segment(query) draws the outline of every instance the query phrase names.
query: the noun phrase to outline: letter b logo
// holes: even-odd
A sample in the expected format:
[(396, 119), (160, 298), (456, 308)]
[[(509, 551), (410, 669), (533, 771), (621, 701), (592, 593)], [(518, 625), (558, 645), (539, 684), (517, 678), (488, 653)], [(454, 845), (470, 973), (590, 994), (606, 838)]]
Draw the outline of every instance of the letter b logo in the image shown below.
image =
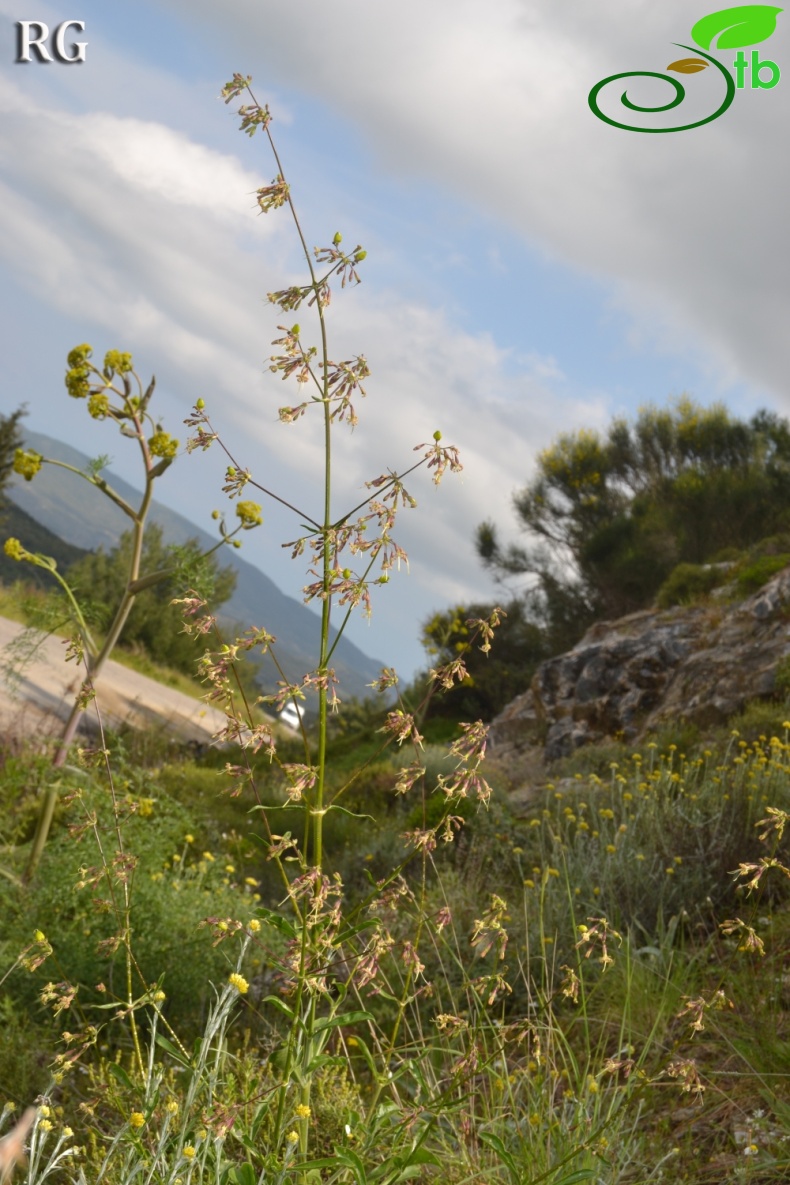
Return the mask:
[[(767, 59), (760, 61), (758, 51), (752, 49), (751, 58), (751, 88), (769, 89), (773, 88), (778, 83), (780, 76), (780, 70), (776, 63)], [(766, 70), (770, 71), (770, 78), (765, 81), (762, 80), (761, 73)]]

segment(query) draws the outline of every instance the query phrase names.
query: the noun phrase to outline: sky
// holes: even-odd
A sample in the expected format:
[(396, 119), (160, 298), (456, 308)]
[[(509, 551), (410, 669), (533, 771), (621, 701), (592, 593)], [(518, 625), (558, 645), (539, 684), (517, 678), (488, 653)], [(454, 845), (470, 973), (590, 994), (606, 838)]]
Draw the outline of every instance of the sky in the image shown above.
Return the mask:
[[(236, 462), (281, 497), (320, 518), (323, 432), (317, 415), (281, 425), (276, 409), (300, 401), (299, 389), (269, 372), (270, 342), (295, 318), (267, 302), (267, 293), (303, 281), (304, 264), (287, 210), (259, 214), (254, 193), (278, 172), (263, 136), (246, 137), (218, 92), (235, 72), (252, 75), (255, 98), (271, 107), (273, 134), (308, 244), (326, 246), (339, 231), (345, 246), (366, 248), (359, 287), (334, 289), (328, 319), (330, 357), (339, 361), (363, 354), (371, 369), (353, 433), (340, 424), (334, 447), (334, 505), (338, 516), (365, 497), (365, 481), (412, 464), (435, 430), (459, 449), (464, 469), (435, 487), (423, 471), (406, 482), (418, 505), (401, 513), (394, 534), (410, 560), (374, 597), (372, 621), (353, 618), (349, 635), (365, 651), (408, 677), (426, 661), (418, 639), (423, 621), (452, 604), (507, 599), (475, 557), (475, 525), (492, 518), (506, 540), (518, 538), (511, 496), (534, 475), (535, 457), (561, 432), (606, 427), (611, 418), (688, 393), (705, 406), (718, 400), (743, 417), (764, 406), (790, 416), (788, 157), (790, 102), (790, 16), (779, 12), (774, 34), (755, 48), (787, 73), (773, 89), (744, 86), (722, 117), (689, 131), (658, 135), (619, 130), (592, 115), (586, 98), (597, 81), (624, 71), (662, 71), (692, 43), (691, 26), (714, 9), (680, 0), (501, 0), (299, 1), (134, 0), (55, 2), (0, 0), (0, 311), (4, 341), (0, 413), (27, 403), (28, 425), (95, 455), (110, 454), (114, 471), (135, 482), (139, 458), (113, 425), (93, 421), (63, 387), (65, 355), (77, 343), (131, 351), (141, 378), (157, 375), (155, 407), (164, 427), (185, 442), (183, 420), (199, 396)], [(157, 486), (156, 498), (206, 528), (214, 508), (234, 514), (221, 491), (226, 460), (215, 448), (180, 457)], [(282, 545), (300, 533), (299, 522), (262, 498), (265, 526), (245, 536), (244, 555), (295, 597), (311, 577)], [(16, 62), (16, 21), (85, 21), (65, 41), (87, 41), (84, 63)], [(721, 74), (711, 68), (682, 76), (690, 122), (715, 110), (724, 94)], [(644, 106), (669, 101), (669, 84), (641, 79), (627, 93)], [(617, 82), (600, 94), (604, 112), (623, 120)], [(305, 307), (297, 314), (305, 341), (317, 341), (316, 325)], [(680, 122), (676, 113), (631, 118), (652, 127)], [(731, 70), (734, 50), (706, 51)]]

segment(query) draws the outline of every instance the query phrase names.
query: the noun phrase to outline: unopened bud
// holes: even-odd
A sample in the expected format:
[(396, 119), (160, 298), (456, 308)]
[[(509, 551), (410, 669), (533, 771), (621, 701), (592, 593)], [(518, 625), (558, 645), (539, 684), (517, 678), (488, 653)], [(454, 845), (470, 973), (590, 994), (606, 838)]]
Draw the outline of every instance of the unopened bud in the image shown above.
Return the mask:
[(334, 235), (333, 242), (334, 246), (339, 246), (342, 241), (342, 235), (338, 232)]
[(438, 430), (433, 433), (433, 438), (436, 442), (440, 441), (442, 437), (442, 433)]
[(203, 410), (205, 406), (205, 402), (202, 397), (198, 398), (195, 405), (197, 410)]
[(358, 263), (364, 260), (367, 255), (367, 251), (360, 249), (355, 253), (354, 258), (354, 262)]

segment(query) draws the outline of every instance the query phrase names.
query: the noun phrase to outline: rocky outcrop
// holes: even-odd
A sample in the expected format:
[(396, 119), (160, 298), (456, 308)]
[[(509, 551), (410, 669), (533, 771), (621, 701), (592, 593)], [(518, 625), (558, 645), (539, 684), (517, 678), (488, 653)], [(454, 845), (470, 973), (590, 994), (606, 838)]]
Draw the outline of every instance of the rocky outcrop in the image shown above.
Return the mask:
[(502, 756), (542, 745), (547, 761), (565, 756), (581, 745), (617, 735), (633, 741), (670, 720), (682, 719), (704, 727), (723, 722), (741, 709), (748, 700), (775, 696), (777, 666), (790, 655), (790, 568), (785, 568), (749, 599), (734, 604), (708, 603), (665, 610), (644, 610), (613, 622), (595, 624), (571, 651), (541, 664), (528, 690), (511, 703), (492, 723), (489, 734), (492, 754)]

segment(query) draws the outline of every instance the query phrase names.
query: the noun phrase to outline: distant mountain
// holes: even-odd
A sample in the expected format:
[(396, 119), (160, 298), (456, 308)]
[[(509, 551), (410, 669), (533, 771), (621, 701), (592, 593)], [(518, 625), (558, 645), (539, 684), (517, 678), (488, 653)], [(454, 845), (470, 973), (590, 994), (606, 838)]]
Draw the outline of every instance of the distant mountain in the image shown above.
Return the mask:
[[(87, 486), (81, 478), (62, 469), (45, 465), (30, 483), (18, 477), (7, 490), (8, 498), (37, 522), (72, 546), (90, 550), (113, 547), (131, 523), (119, 508), (96, 490), (94, 497), (86, 497)], [(293, 682), (315, 666), (319, 628), (318, 617), (302, 603), (282, 593), (269, 577), (229, 548), (218, 558), (237, 572), (237, 585), (232, 598), (222, 607), (222, 618), (229, 622), (263, 627), (276, 636), (278, 661)], [(362, 698), (371, 693), (366, 686), (377, 678), (383, 664), (365, 655), (356, 645), (343, 637), (331, 660), (346, 696)], [(215, 545), (216, 538), (184, 517), (153, 500), (149, 520), (161, 525), (166, 542), (180, 544), (195, 538), (206, 550)], [(81, 470), (86, 468), (90, 458), (73, 448), (45, 434), (24, 430), (25, 446)], [(118, 494), (137, 505), (142, 494), (107, 469), (103, 473)], [(259, 682), (272, 689), (279, 677), (269, 656), (261, 659)]]

